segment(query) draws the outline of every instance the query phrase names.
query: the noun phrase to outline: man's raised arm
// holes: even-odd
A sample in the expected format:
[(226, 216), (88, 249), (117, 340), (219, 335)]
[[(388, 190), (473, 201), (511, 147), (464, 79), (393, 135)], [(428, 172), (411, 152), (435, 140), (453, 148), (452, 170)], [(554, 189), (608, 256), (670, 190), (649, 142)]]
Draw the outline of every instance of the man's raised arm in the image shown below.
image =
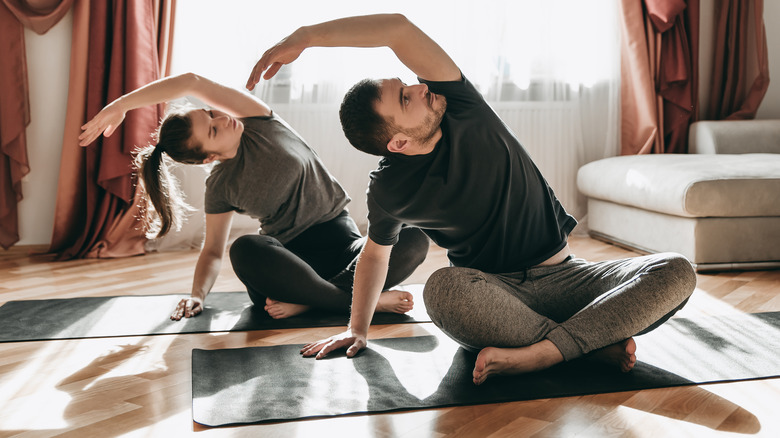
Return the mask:
[(461, 76), (460, 70), (441, 47), (404, 16), (400, 14), (380, 14), (344, 18), (308, 26), (303, 26), (266, 51), (256, 64), (245, 86), (251, 91), (261, 78), (269, 79), (275, 75), (282, 65), (292, 63), (305, 49), (313, 47), (389, 47), (404, 65), (419, 77), (433, 81), (446, 81), (459, 80)]

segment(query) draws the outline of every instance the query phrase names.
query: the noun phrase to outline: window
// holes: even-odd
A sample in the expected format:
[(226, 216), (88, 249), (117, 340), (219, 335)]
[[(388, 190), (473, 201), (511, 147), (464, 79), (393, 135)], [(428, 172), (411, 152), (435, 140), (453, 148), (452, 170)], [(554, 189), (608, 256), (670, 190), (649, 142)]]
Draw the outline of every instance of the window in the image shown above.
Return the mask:
[[(210, 0), (189, 0), (178, 5), (173, 64), (173, 72), (194, 71), (231, 86), (242, 87), (251, 69), (263, 51), (300, 26), (351, 15), (390, 12), (402, 12), (441, 45), (490, 101), (543, 101), (570, 100), (580, 87), (590, 87), (599, 82), (617, 81), (617, 33), (614, 0), (482, 0), (419, 1), (397, 0), (382, 8), (372, 2), (349, 0), (334, 2), (311, 1), (271, 2), (244, 0), (217, 2)], [(270, 81), (261, 81), (256, 93), (268, 103), (331, 103), (339, 101), (348, 87), (364, 77), (400, 77), (411, 84), (417, 79), (385, 49), (309, 49), (294, 63), (285, 67)]]

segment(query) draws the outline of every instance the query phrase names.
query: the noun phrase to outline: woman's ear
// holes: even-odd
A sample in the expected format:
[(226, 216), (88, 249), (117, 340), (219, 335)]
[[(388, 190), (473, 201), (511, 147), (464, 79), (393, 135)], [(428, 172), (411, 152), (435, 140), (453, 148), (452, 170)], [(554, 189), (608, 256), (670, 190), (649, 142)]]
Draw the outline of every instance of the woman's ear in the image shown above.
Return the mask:
[(220, 158), (214, 153), (208, 153), (206, 159), (203, 160), (202, 164), (208, 164), (212, 162), (216, 161)]

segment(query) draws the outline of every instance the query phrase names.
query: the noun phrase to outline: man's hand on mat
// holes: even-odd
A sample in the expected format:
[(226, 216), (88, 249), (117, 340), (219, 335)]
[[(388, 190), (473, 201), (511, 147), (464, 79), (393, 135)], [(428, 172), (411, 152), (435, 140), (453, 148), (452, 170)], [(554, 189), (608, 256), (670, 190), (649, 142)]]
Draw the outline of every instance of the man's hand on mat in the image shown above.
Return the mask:
[(170, 318), (173, 320), (179, 320), (183, 317), (189, 318), (198, 315), (203, 309), (203, 299), (196, 297), (189, 297), (191, 298), (182, 299), (178, 304)]
[(326, 339), (307, 344), (300, 351), (304, 357), (310, 357), (316, 354), (315, 359), (321, 359), (325, 357), (332, 351), (343, 348), (347, 348), (346, 353), (347, 357), (353, 357), (362, 349), (366, 347), (367, 342), (365, 336), (353, 334), (351, 330), (347, 331), (337, 335), (332, 336)]

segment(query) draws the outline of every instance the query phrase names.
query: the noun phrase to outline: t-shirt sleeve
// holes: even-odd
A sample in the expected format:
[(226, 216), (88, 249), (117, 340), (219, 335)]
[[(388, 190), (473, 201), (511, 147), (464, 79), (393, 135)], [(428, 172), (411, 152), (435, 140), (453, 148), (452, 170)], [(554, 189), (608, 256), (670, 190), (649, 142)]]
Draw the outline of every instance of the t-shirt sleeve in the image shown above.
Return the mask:
[(234, 211), (235, 209), (226, 198), (223, 191), (218, 190), (211, 176), (206, 181), (205, 197), (204, 202), (204, 210), (206, 214), (219, 214)]
[(486, 104), (483, 96), (468, 79), (463, 75), (459, 81), (436, 82), (423, 79), (418, 77), (419, 82), (426, 84), (431, 92), (445, 96), (448, 102), (447, 109), (447, 113), (454, 114), (467, 111), (477, 106)]
[(398, 240), (398, 236), (402, 227), (402, 222), (389, 215), (376, 201), (370, 190), (367, 193), (368, 221), (368, 237), (374, 242), (380, 245), (394, 245)]

